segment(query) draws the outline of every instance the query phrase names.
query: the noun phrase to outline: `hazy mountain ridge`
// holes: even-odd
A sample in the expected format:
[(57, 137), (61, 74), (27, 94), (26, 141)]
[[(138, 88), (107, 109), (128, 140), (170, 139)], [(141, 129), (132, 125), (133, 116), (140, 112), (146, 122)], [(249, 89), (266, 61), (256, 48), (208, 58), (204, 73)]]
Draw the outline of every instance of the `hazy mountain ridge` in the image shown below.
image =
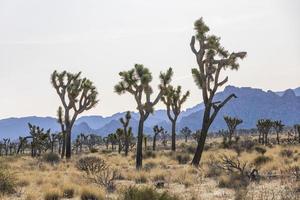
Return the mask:
[[(224, 91), (217, 93), (214, 100), (223, 100), (232, 93), (236, 94), (238, 98), (232, 100), (221, 110), (211, 128), (211, 130), (216, 130), (226, 128), (223, 118), (224, 115), (229, 115), (238, 117), (244, 120), (244, 122), (239, 128), (251, 128), (255, 127), (257, 119), (262, 118), (281, 119), (286, 125), (292, 125), (300, 122), (300, 117), (296, 111), (296, 110), (300, 110), (300, 87), (293, 90), (289, 89), (283, 92), (279, 92), (265, 91), (248, 87), (241, 87), (227, 86)], [(29, 116), (31, 117), (13, 118), (9, 118), (0, 120), (0, 138), (8, 137), (16, 139), (20, 136), (28, 135), (28, 122), (42, 127), (46, 129), (50, 129), (54, 132), (58, 132), (61, 128), (54, 117), (43, 117)], [(91, 116), (82, 116), (77, 120), (73, 129), (73, 137), (80, 133), (95, 133), (103, 136), (113, 132), (122, 125), (118, 120), (125, 115), (125, 112), (121, 112), (107, 117), (99, 116), (95, 115)], [(185, 126), (189, 126), (193, 130), (200, 129), (202, 116), (203, 104), (201, 103), (181, 113), (177, 127), (178, 130)], [(144, 129), (146, 133), (152, 134), (152, 127), (156, 124), (163, 126), (165, 129), (170, 130), (170, 124), (165, 110), (157, 110), (152, 116), (151, 114), (145, 123)], [(131, 125), (135, 133), (137, 129), (139, 114), (135, 112), (131, 112), (132, 116)]]

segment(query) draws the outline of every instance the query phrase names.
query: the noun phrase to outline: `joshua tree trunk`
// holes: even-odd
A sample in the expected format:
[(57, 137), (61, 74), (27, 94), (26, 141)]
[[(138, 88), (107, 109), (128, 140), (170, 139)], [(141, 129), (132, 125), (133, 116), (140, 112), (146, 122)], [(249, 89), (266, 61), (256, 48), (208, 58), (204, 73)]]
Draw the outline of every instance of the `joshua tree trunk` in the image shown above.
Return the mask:
[(143, 132), (144, 122), (145, 120), (143, 116), (141, 115), (139, 122), (138, 129), (138, 135), (137, 150), (136, 163), (136, 167), (137, 169), (141, 169), (142, 165), (142, 152), (143, 136)]
[(66, 137), (65, 146), (66, 159), (70, 159), (71, 157), (71, 147), (72, 149), (71, 142), (71, 130), (67, 128), (66, 133), (66, 135), (65, 139)]
[(276, 140), (277, 138), (277, 144), (280, 144), (279, 132), (275, 133), (277, 134)]
[(156, 139), (157, 135), (155, 134), (153, 138), (153, 148), (152, 148), (154, 152), (156, 149)]
[[(203, 119), (201, 133), (199, 138), (198, 136), (198, 142), (194, 157), (192, 161), (192, 164), (195, 165), (199, 165), (199, 163), (201, 159), (204, 148), (209, 126), (207, 122), (207, 117), (204, 117), (209, 115), (204, 115)], [(205, 113), (207, 113), (206, 108), (205, 109)]]
[(176, 151), (176, 120), (173, 120), (172, 123), (172, 146), (171, 147), (172, 151)]
[(129, 140), (128, 142), (129, 138), (126, 137), (125, 140), (125, 147), (124, 152), (125, 150), (125, 156), (128, 156), (129, 146)]

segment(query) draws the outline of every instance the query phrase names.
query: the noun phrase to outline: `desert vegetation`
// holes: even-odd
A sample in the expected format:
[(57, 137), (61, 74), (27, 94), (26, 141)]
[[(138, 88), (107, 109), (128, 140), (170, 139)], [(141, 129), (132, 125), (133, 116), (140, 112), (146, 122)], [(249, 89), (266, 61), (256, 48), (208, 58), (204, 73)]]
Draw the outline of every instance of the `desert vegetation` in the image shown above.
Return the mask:
[[(190, 42), (191, 51), (195, 56), (198, 67), (191, 70), (196, 84), (201, 90), (204, 106), (204, 117), (198, 119), (202, 129), (193, 131), (187, 126), (178, 131), (176, 124), (184, 103), (190, 95), (190, 91), (183, 92), (181, 86), (172, 86), (172, 79), (174, 75), (172, 68), (160, 73), (158, 87), (151, 87), (153, 78), (150, 69), (141, 64), (135, 64), (133, 68), (119, 73), (120, 80), (113, 89), (118, 94), (129, 93), (134, 99), (139, 116), (136, 134), (130, 124), (132, 118), (130, 110), (119, 120), (120, 128), (104, 136), (82, 133), (76, 136), (72, 134), (72, 129), (78, 116), (96, 106), (99, 101), (97, 89), (89, 78), (81, 78), (81, 73), (61, 72), (54, 71), (51, 75), (51, 83), (61, 102), (57, 112), (57, 121), (61, 128), (61, 132), (53, 132), (34, 124), (28, 123), (28, 136), (19, 138), (18, 142), (5, 137), (0, 143), (0, 199), (24, 199), (28, 200), (41, 199), (47, 200), (68, 199), (95, 200), (109, 199), (126, 200), (229, 199), (299, 199), (300, 193), (300, 124), (293, 127), (285, 126), (280, 120), (266, 119), (258, 119), (256, 129), (251, 133), (243, 133), (238, 127), (244, 121), (234, 116), (223, 116), (229, 130), (217, 132), (210, 131), (211, 126), (219, 112), (231, 99), (236, 98), (234, 93), (219, 101), (214, 100), (216, 92), (228, 82), (228, 76), (221, 80), (220, 75), (226, 69), (235, 70), (239, 68), (238, 60), (246, 57), (246, 52), (231, 53), (223, 48), (218, 37), (209, 33), (209, 28), (200, 17), (194, 24), (195, 33)], [(155, 112), (155, 107), (159, 102), (163, 103), (172, 126), (170, 136), (165, 126), (157, 125), (153, 127), (153, 133), (145, 134), (144, 124), (150, 115)]]

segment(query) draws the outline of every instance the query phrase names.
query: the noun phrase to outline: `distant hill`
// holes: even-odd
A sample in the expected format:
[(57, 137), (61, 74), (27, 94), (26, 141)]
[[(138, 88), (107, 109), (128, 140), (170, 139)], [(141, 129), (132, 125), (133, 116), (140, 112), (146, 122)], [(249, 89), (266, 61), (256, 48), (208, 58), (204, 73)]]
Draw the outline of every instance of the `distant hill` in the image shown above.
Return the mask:
[[(226, 106), (222, 108), (212, 125), (210, 130), (218, 130), (226, 128), (226, 125), (223, 119), (223, 115), (228, 115), (237, 117), (242, 118), (244, 122), (238, 127), (243, 128), (251, 128), (255, 127), (258, 119), (264, 118), (268, 118), (276, 120), (282, 120), (284, 124), (288, 125), (292, 125), (300, 122), (300, 116), (298, 111), (300, 110), (300, 97), (295, 94), (294, 90), (289, 89), (284, 92), (281, 96), (271, 91), (266, 92), (260, 89), (256, 89), (245, 87), (240, 88), (231, 86), (227, 86), (223, 92), (218, 93), (215, 97), (215, 101), (223, 100), (232, 93), (236, 94), (237, 98), (230, 101)], [(189, 126), (191, 129), (196, 130), (200, 128), (202, 123), (203, 110), (202, 109), (188, 116), (182, 118), (179, 124), (178, 128), (185, 126)]]
[[(255, 127), (256, 121), (261, 118), (281, 119), (286, 125), (292, 125), (300, 122), (300, 116), (298, 111), (300, 110), (300, 87), (293, 90), (289, 89), (283, 92), (279, 92), (265, 91), (248, 87), (241, 87), (227, 86), (223, 91), (216, 94), (215, 100), (222, 100), (232, 93), (235, 93), (238, 98), (230, 101), (219, 113), (215, 121), (212, 125), (210, 130), (217, 130), (226, 128), (223, 118), (224, 115), (228, 115), (238, 117), (244, 121), (240, 128), (251, 128)], [(9, 118), (0, 120), (0, 138), (8, 137), (16, 139), (20, 136), (28, 135), (28, 122), (42, 127), (46, 129), (50, 128), (52, 132), (57, 132), (61, 129), (55, 118), (51, 117), (43, 117), (29, 116), (31, 117), (13, 118)], [(121, 127), (119, 119), (125, 115), (125, 112), (121, 112), (108, 117), (98, 116), (84, 116), (79, 118), (75, 123), (72, 136), (74, 138), (77, 134), (84, 133), (93, 133), (104, 136), (115, 131), (116, 129)], [(182, 112), (178, 121), (177, 129), (180, 130), (182, 127), (187, 126), (194, 130), (201, 128), (203, 109), (204, 107), (202, 103)], [(171, 127), (165, 110), (157, 110), (152, 116), (151, 114), (145, 123), (144, 129), (146, 134), (152, 134), (152, 127), (157, 124), (162, 126), (169, 131)], [(139, 114), (135, 112), (131, 112), (132, 116), (131, 125), (135, 134), (137, 131)]]

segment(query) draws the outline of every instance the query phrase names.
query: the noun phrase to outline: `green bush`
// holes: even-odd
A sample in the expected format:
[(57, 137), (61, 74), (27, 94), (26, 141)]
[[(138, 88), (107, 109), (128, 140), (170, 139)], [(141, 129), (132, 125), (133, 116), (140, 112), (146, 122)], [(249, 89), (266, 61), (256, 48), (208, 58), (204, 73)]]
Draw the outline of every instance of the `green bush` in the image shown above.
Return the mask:
[(293, 156), (293, 151), (289, 149), (284, 149), (282, 150), (281, 150), (280, 154), (282, 157), (286, 157), (289, 158)]
[(165, 192), (166, 193), (158, 193), (155, 189), (149, 188), (147, 187), (143, 188), (129, 187), (124, 193), (124, 195), (122, 199), (120, 200), (179, 200), (179, 198), (175, 196), (171, 196), (171, 195)]
[(60, 159), (59, 155), (55, 153), (51, 152), (47, 153), (44, 154), (42, 160), (43, 158), (43, 162), (44, 161), (51, 164), (55, 164), (59, 163)]
[(257, 152), (262, 154), (263, 156), (265, 154), (267, 150), (263, 147), (258, 146), (256, 147), (255, 148), (255, 149)]
[(99, 150), (95, 148), (91, 148), (90, 151), (92, 153), (97, 153), (98, 151)]
[(11, 194), (15, 193), (15, 189), (16, 185), (14, 176), (4, 167), (2, 166), (0, 166), (0, 193), (5, 194)]
[(179, 164), (187, 164), (190, 160), (190, 155), (188, 154), (177, 154), (176, 156), (176, 160), (177, 160)]
[(270, 157), (262, 155), (259, 156), (254, 159), (254, 164), (257, 166), (259, 166), (268, 162), (272, 160)]
[(150, 150), (146, 151), (143, 155), (144, 160), (145, 159), (150, 158), (156, 158), (156, 153), (153, 151), (148, 151)]

